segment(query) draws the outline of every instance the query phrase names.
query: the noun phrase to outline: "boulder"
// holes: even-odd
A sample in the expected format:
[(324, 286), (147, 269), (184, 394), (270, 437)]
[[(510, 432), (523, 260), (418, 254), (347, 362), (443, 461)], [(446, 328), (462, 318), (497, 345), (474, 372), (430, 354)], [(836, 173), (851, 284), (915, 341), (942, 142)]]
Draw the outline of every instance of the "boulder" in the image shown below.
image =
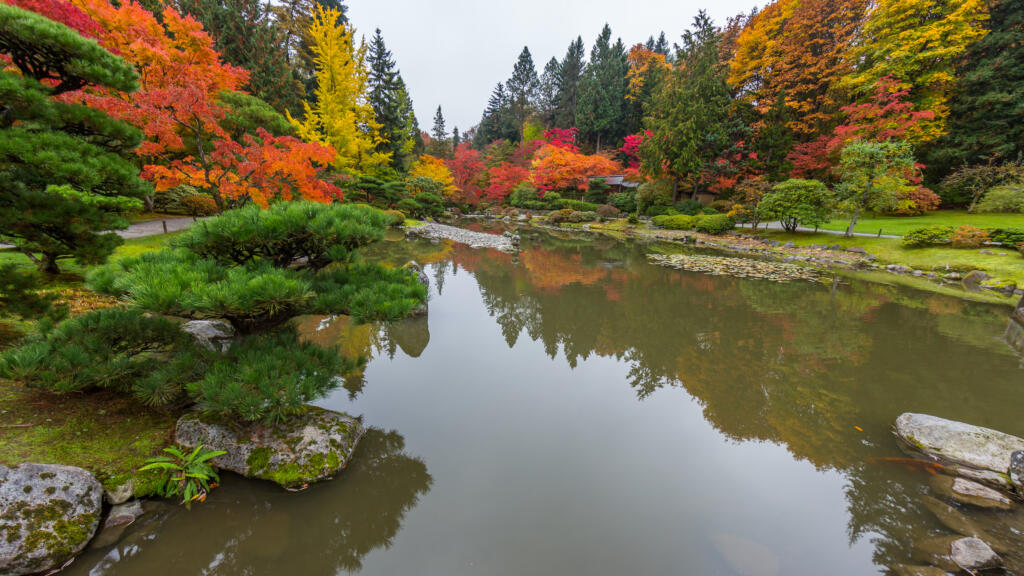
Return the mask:
[(1002, 563), (1001, 558), (984, 541), (973, 537), (945, 536), (927, 539), (916, 544), (916, 555), (929, 563), (950, 572), (971, 571), (999, 567)]
[(973, 292), (977, 292), (981, 290), (981, 283), (991, 277), (988, 274), (982, 271), (974, 270), (965, 275), (961, 281), (964, 288), (968, 291)]
[(99, 532), (89, 545), (90, 549), (104, 548), (115, 544), (120, 540), (128, 526), (134, 523), (137, 519), (145, 514), (141, 501), (136, 500), (131, 502), (114, 506), (111, 509)]
[(345, 468), (365, 430), (359, 420), (345, 414), (310, 406), (306, 412), (285, 422), (267, 426), (254, 423), (229, 422), (192, 412), (181, 417), (176, 426), (175, 441), (183, 446), (194, 447), (200, 444), (211, 450), (222, 450), (228, 452), (210, 461), (218, 467), (251, 478), (270, 480), (290, 489), (300, 488), (312, 483), (329, 478)]
[(96, 532), (102, 512), (103, 490), (99, 482), (87, 471), (76, 467), (27, 463), (14, 468), (0, 467), (0, 574), (30, 574), (59, 568), (83, 549)]
[(847, 252), (859, 254), (866, 254), (866, 250), (862, 247), (858, 246), (854, 246), (847, 248)]
[(130, 479), (125, 482), (125, 483), (113, 488), (104, 488), (104, 496), (107, 502), (113, 505), (117, 505), (122, 504), (131, 499), (134, 494), (134, 481)]
[(993, 430), (924, 414), (904, 413), (896, 419), (895, 434), (913, 448), (931, 457), (953, 463), (988, 471), (1007, 477), (1012, 453), (1024, 449), (1024, 439)]
[(410, 271), (415, 274), (418, 281), (424, 286), (429, 288), (430, 283), (429, 278), (420, 265), (415, 261), (410, 261), (404, 265), (403, 268)]
[(1006, 510), (1012, 508), (1012, 501), (1006, 496), (998, 491), (968, 479), (955, 477), (942, 474), (938, 474), (931, 477), (931, 485), (935, 492), (945, 498), (951, 499), (961, 504), (978, 508)]
[(235, 331), (231, 324), (223, 320), (193, 320), (182, 325), (182, 330), (193, 336), (199, 345), (209, 350), (219, 352), (227, 352), (235, 335)]
[(1024, 450), (1019, 450), (1012, 453), (1009, 470), (1010, 479), (1019, 494), (1024, 495)]

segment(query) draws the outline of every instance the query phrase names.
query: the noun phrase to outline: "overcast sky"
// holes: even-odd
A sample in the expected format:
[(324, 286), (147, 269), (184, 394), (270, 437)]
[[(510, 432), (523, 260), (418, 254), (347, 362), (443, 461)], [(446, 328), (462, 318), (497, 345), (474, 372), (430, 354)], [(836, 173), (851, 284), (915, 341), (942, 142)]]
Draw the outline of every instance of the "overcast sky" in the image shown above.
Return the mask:
[(570, 41), (581, 35), (588, 52), (605, 22), (612, 26), (613, 38), (620, 37), (628, 47), (664, 30), (670, 43), (676, 42), (700, 8), (705, 8), (717, 24), (722, 25), (727, 17), (765, 4), (765, 0), (514, 0), (499, 2), (480, 0), (346, 0), (349, 16), (359, 35), (370, 37), (379, 26), (410, 90), (421, 127), (429, 132), (436, 107), (442, 106), (448, 130), (457, 125), (463, 131), (478, 123), (493, 86), (511, 76), (516, 59), (524, 46), (529, 46), (539, 74), (550, 57), (562, 58)]

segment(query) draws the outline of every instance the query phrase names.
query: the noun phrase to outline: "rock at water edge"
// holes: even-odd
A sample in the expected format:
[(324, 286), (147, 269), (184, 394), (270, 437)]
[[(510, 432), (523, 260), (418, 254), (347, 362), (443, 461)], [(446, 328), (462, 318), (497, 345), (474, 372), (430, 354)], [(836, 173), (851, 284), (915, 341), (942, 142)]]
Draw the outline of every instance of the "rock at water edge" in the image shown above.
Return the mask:
[(87, 471), (76, 467), (27, 463), (14, 468), (0, 467), (0, 574), (30, 574), (58, 568), (77, 554), (86, 546), (96, 531), (102, 511), (103, 489), (99, 482)]
[(901, 439), (912, 447), (932, 457), (985, 470), (1007, 475), (1012, 454), (1019, 450), (1024, 450), (1024, 439), (990, 429), (923, 414), (905, 413), (897, 418), (894, 431)]
[(247, 477), (269, 480), (288, 488), (298, 488), (330, 477), (345, 468), (365, 430), (360, 421), (345, 414), (310, 406), (306, 412), (281, 423), (268, 426), (252, 423), (227, 422), (195, 413), (186, 414), (177, 423), (175, 434), (176, 441), (185, 446), (194, 447), (200, 444), (211, 450), (222, 450), (228, 452), (210, 461), (218, 467)]

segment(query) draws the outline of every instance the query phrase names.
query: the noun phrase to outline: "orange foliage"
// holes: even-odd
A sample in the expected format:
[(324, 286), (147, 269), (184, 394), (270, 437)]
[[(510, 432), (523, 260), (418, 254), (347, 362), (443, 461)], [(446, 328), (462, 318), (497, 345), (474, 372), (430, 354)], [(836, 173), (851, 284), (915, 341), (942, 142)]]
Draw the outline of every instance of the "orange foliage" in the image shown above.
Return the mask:
[(534, 157), (532, 178), (535, 185), (542, 190), (578, 189), (585, 190), (590, 178), (597, 176), (605, 176), (622, 173), (622, 166), (609, 158), (599, 155), (589, 155), (581, 154), (565, 148), (547, 145), (539, 150)]

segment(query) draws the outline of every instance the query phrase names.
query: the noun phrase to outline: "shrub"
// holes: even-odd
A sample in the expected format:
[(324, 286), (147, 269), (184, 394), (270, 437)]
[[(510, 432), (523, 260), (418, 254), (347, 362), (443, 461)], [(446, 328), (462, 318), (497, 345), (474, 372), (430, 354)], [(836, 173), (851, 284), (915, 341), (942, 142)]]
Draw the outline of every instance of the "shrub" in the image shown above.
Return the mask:
[(640, 185), (636, 193), (635, 198), (637, 209), (643, 213), (648, 213), (650, 207), (655, 206), (662, 206), (666, 207), (671, 206), (673, 195), (673, 185), (671, 181), (667, 180), (657, 180)]
[(601, 205), (596, 209), (596, 213), (599, 218), (606, 219), (612, 219), (617, 218), (621, 215), (621, 211), (614, 206), (605, 204), (606, 205)]
[(519, 207), (523, 209), (532, 210), (549, 210), (549, 205), (542, 201), (524, 201), (520, 203)]
[(977, 205), (976, 211), (984, 213), (1004, 212), (1007, 213), (1024, 213), (1024, 184), (1016, 183), (994, 187), (989, 190)]
[(213, 215), (218, 213), (218, 208), (215, 201), (208, 196), (194, 195), (184, 197), (181, 201), (181, 205), (185, 212), (194, 217), (201, 217)]
[(987, 231), (971, 226), (965, 225), (955, 229), (950, 237), (951, 244), (955, 248), (975, 248), (979, 247), (989, 240), (989, 235)]
[(630, 214), (627, 219), (627, 222), (631, 225), (635, 225), (639, 224), (639, 219), (637, 215), (635, 214)]
[(613, 193), (609, 197), (609, 204), (626, 213), (633, 213), (637, 209), (635, 197), (635, 193), (627, 192)]
[(1008, 228), (1006, 229), (988, 229), (989, 234), (992, 242), (998, 242), (1006, 246), (1016, 246), (1024, 242), (1024, 228)]
[(333, 267), (314, 276), (311, 282), (312, 289), (316, 295), (304, 312), (328, 315), (335, 314), (348, 314), (358, 321), (381, 320), (396, 320), (407, 316), (427, 299), (427, 290), (409, 270), (398, 268), (385, 268), (376, 264), (358, 263), (345, 267)]
[(675, 204), (675, 208), (679, 213), (693, 216), (698, 214), (704, 207), (699, 201), (692, 199), (688, 199)]
[(697, 219), (696, 217), (684, 214), (677, 215), (663, 215), (652, 218), (652, 223), (660, 227), (672, 230), (689, 230), (695, 227)]
[(1017, 248), (1020, 253), (1024, 256), (1024, 242), (1020, 242), (1022, 243), (1017, 244)]
[(606, 182), (604, 178), (595, 178), (589, 181), (587, 190), (584, 196), (584, 200), (588, 202), (598, 203), (598, 204), (607, 202), (610, 187)]
[[(137, 381), (151, 377), (161, 363), (187, 355), (190, 363), (201, 364), (198, 358), (199, 351), (191, 344), (191, 337), (181, 331), (176, 323), (161, 317), (144, 315), (141, 311), (112, 308), (91, 312), (63, 321), (47, 334), (20, 347), (9, 350), (0, 355), (0, 375), (31, 387), (57, 393), (77, 392), (103, 388), (129, 392)], [(164, 374), (173, 381), (162, 383), (176, 389), (172, 397), (177, 398), (181, 391), (181, 376)]]
[[(716, 199), (707, 206), (705, 208), (705, 213), (712, 214), (726, 213), (730, 211), (734, 203), (733, 201), (722, 199)], [(714, 212), (707, 212), (707, 209), (714, 210)]]
[(897, 198), (897, 204), (893, 214), (904, 216), (919, 216), (931, 211), (937, 210), (941, 203), (941, 199), (936, 193), (929, 189), (924, 187), (919, 187), (908, 192), (900, 194)]
[(236, 340), (221, 361), (213, 364), (202, 378), (188, 385), (189, 394), (198, 404), (198, 408), (205, 413), (222, 416), (237, 416), (249, 421), (260, 421), (266, 424), (275, 423), (302, 412), (307, 403), (323, 397), (337, 386), (336, 377), (357, 367), (362, 361), (345, 359), (337, 351), (324, 348), (301, 340), (294, 332), (287, 331), (278, 333), (243, 337)]
[(403, 225), (405, 221), (405, 214), (401, 211), (391, 209), (393, 210), (385, 210), (384, 213), (388, 216), (389, 220), (389, 226), (394, 227), (399, 227)]
[(395, 205), (396, 208), (411, 217), (416, 218), (421, 216), (423, 212), (423, 208), (414, 200), (410, 198), (406, 198), (398, 201)]
[(695, 227), (697, 231), (708, 234), (716, 235), (720, 235), (731, 230), (735, 227), (735, 223), (728, 215), (716, 214), (714, 215), (702, 215), (696, 217)]
[(954, 231), (953, 226), (933, 226), (914, 229), (905, 234), (902, 241), (903, 245), (909, 247), (922, 247), (948, 244)]
[(778, 220), (786, 231), (795, 232), (800, 225), (815, 226), (827, 223), (831, 217), (835, 201), (833, 194), (822, 182), (815, 180), (791, 179), (775, 185), (770, 193), (764, 196), (758, 206), (758, 214), (764, 220)]
[(596, 211), (598, 204), (578, 200), (568, 199), (560, 199), (548, 202), (548, 206), (553, 209), (559, 210), (564, 209), (569, 209), (577, 211)]
[(439, 195), (429, 192), (424, 192), (415, 196), (415, 200), (420, 207), (421, 215), (435, 217), (441, 215), (444, 211), (444, 203), (442, 199)]
[(565, 209), (559, 210), (552, 213), (548, 216), (549, 223), (554, 224), (561, 224), (569, 221), (573, 211), (567, 208)]
[(573, 211), (569, 216), (569, 221), (575, 223), (588, 222), (592, 222), (597, 220), (597, 216), (596, 212), (592, 211)]
[(526, 203), (540, 202), (541, 198), (537, 188), (528, 182), (524, 182), (515, 187), (509, 197), (509, 202), (512, 206), (519, 207), (527, 207), (523, 205)]
[(674, 214), (675, 212), (670, 206), (662, 205), (649, 205), (644, 213), (649, 217), (654, 217), (658, 216)]
[(328, 205), (309, 202), (288, 202), (276, 204), (265, 210), (253, 205), (226, 212), (219, 217), (199, 222), (173, 242), (174, 246), (185, 248), (201, 257), (215, 260), (228, 265), (238, 265), (266, 261), (278, 267), (290, 266), (301, 258), (307, 266), (319, 269), (333, 262), (346, 262), (356, 249), (382, 239), (384, 230), (391, 222), (393, 217), (375, 208), (343, 204)]

